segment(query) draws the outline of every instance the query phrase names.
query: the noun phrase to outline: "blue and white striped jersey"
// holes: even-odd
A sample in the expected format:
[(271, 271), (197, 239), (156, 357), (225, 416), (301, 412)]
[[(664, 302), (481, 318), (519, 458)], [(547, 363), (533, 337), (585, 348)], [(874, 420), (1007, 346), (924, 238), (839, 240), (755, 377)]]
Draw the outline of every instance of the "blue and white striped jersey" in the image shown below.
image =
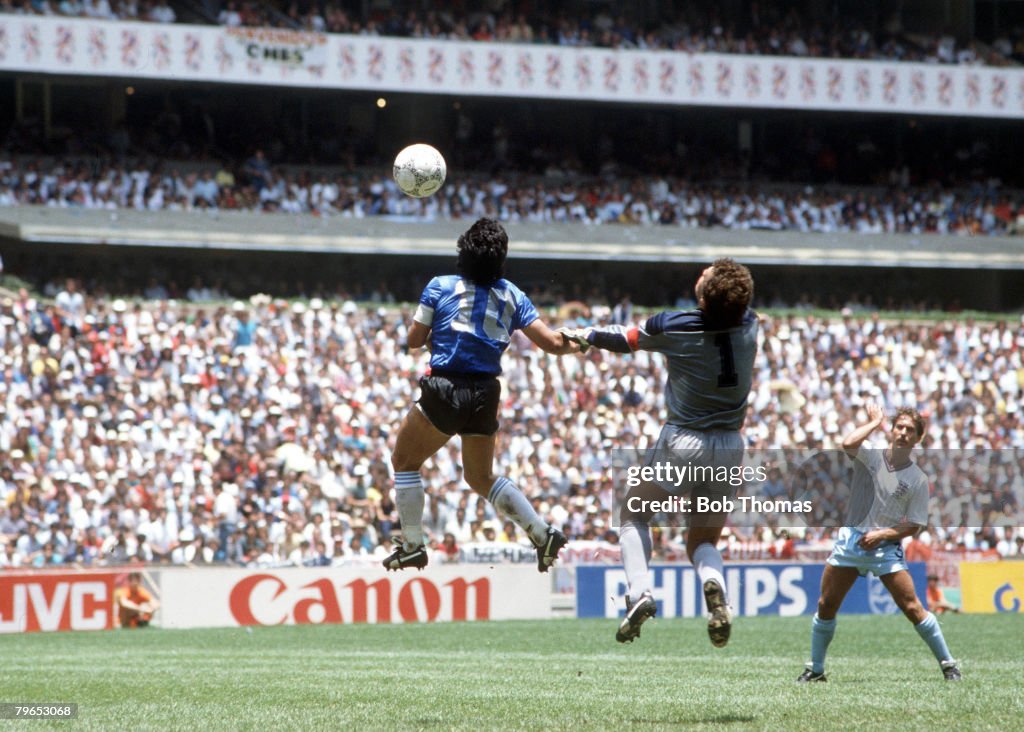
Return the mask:
[(498, 280), (489, 287), (479, 286), (457, 275), (434, 277), (423, 291), (414, 320), (431, 328), (431, 368), (453, 372), (496, 375), (501, 373), (500, 358), (507, 347), (513, 331), (527, 327), (540, 316), (530, 300), (516, 285), (505, 279)]

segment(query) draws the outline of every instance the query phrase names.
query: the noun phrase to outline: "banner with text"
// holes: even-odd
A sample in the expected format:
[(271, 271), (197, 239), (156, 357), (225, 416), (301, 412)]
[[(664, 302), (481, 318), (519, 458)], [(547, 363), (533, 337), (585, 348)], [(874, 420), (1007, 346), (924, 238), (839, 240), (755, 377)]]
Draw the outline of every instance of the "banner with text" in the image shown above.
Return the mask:
[(23, 573), (0, 574), (0, 633), (12, 633), (81, 630), (101, 630), (115, 628), (114, 605), (115, 588), (125, 575), (121, 572), (27, 572)]
[[(738, 616), (768, 615), (791, 616), (811, 614), (816, 610), (824, 564), (771, 564), (727, 565), (725, 575), (729, 600)], [(581, 566), (576, 569), (577, 617), (595, 617), (614, 618), (624, 616), (624, 598), (627, 588), (625, 572), (621, 567)], [(656, 565), (651, 568), (654, 597), (658, 604), (658, 617), (703, 617), (707, 612), (699, 579), (693, 567), (688, 565)], [(842, 613), (889, 614), (898, 612), (898, 608), (880, 580), (873, 576), (857, 580), (842, 605)], [(915, 562), (910, 564), (910, 572), (920, 597), (924, 597), (926, 582), (925, 564)]]
[(962, 562), (959, 566), (963, 611), (973, 613), (1024, 613), (1024, 560), (1014, 561), (977, 562)]
[(304, 70), (312, 74), (322, 74), (327, 62), (326, 46), (328, 37), (321, 33), (310, 33), (281, 29), (271, 29), (241, 27), (226, 29), (227, 36), (236, 42), (232, 51), (236, 56), (239, 49), (244, 56), (247, 67), (251, 67), (257, 75), (276, 66), (283, 69)]
[(381, 568), (347, 568), (260, 570), (227, 569), (195, 570), (164, 570), (160, 574), (162, 626), (178, 628), (337, 623), (393, 623), (546, 618), (551, 616), (550, 579), (532, 567), (516, 566), (441, 566), (425, 572), (388, 574)]
[(608, 102), (797, 109), (1018, 118), (1024, 116), (1024, 69), (871, 61), (622, 50), (317, 34), (275, 29), (237, 29), (179, 24), (169, 25), (7, 15), (0, 27), (0, 70), (70, 75), (80, 75), (426, 93), (592, 100)]

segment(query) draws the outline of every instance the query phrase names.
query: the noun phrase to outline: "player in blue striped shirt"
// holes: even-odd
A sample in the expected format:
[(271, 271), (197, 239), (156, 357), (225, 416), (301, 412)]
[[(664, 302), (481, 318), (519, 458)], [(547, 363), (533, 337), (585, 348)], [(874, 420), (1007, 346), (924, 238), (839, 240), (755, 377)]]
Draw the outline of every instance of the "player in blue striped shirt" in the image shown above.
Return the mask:
[(422, 529), (424, 494), (419, 468), (456, 434), (461, 436), (465, 479), (472, 489), (525, 531), (537, 549), (539, 571), (546, 573), (567, 541), (561, 532), (545, 523), (512, 480), (493, 474), (493, 461), (498, 422), (500, 360), (514, 331), (520, 330), (541, 349), (556, 356), (578, 352), (580, 345), (544, 324), (528, 297), (516, 285), (502, 277), (509, 237), (500, 222), (481, 217), (458, 240), (458, 274), (433, 278), (424, 290), (408, 334), (408, 348), (416, 349), (430, 343), (430, 374), (420, 379), (421, 397), (401, 425), (392, 459), (395, 476), (395, 500), (402, 528), (402, 543), (382, 562), (387, 570), (425, 567), (428, 561)]

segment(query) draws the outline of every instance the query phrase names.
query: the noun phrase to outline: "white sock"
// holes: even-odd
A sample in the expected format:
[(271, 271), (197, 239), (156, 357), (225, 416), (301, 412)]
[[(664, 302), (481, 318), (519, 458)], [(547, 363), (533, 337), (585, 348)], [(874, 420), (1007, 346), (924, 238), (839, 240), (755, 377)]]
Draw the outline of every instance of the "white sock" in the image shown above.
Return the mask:
[(526, 532), (533, 542), (538, 545), (542, 544), (546, 541), (547, 533), (549, 526), (535, 511), (529, 501), (516, 486), (512, 481), (504, 477), (499, 477), (493, 485), (489, 493), (488, 498), (492, 505)]
[(419, 471), (395, 472), (395, 500), (402, 531), (403, 547), (406, 552), (423, 545), (424, 539), (422, 524), (425, 500), (424, 492)]
[(726, 586), (723, 573), (723, 562), (721, 554), (713, 544), (705, 542), (699, 545), (691, 558), (692, 563), (696, 569), (702, 585), (709, 580), (716, 580), (725, 594)]
[(623, 563), (629, 588), (628, 593), (630, 601), (635, 602), (640, 595), (652, 589), (649, 570), (649, 562), (652, 550), (652, 540), (649, 526), (646, 522), (628, 521), (621, 526), (619, 534), (619, 543), (621, 547)]

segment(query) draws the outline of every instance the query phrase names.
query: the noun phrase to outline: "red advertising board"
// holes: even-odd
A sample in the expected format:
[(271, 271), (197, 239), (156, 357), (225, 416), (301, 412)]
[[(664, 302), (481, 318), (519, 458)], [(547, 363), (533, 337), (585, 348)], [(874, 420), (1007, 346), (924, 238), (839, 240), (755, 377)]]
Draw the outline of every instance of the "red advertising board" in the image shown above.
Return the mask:
[(114, 627), (113, 599), (118, 573), (58, 573), (41, 572), (22, 574), (0, 574), (0, 633), (108, 629)]

